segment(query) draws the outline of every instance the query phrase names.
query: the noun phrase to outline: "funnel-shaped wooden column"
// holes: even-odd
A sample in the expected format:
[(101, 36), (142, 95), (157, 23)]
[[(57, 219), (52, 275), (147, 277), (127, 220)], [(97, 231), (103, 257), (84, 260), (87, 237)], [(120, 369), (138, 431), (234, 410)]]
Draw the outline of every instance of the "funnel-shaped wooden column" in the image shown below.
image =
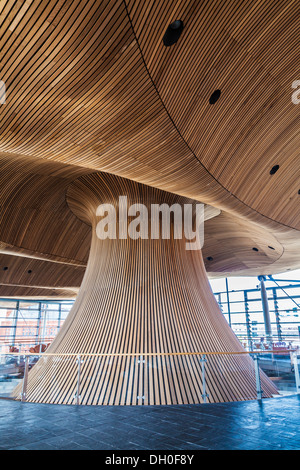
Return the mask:
[[(89, 261), (80, 291), (71, 312), (48, 352), (60, 354), (65, 353), (141, 353), (135, 357), (128, 355), (98, 358), (84, 358), (80, 372), (80, 404), (158, 404), (203, 403), (201, 356), (159, 355), (165, 353), (195, 352), (200, 351), (231, 352), (244, 351), (220, 311), (209, 284), (200, 251), (187, 251), (185, 239), (175, 239), (172, 225), (169, 239), (119, 239), (117, 226), (117, 239), (100, 240), (95, 233), (99, 219), (96, 215), (97, 205), (105, 203), (113, 204), (118, 215), (119, 196), (128, 196), (128, 205), (142, 203), (150, 209), (151, 204), (184, 204), (192, 201), (108, 174), (96, 174), (78, 179), (69, 188), (67, 196), (68, 204), (77, 216), (92, 226), (93, 235)], [(249, 399), (257, 397), (253, 360), (247, 355), (207, 356), (206, 368), (206, 391), (209, 395), (207, 401), (213, 402)], [(75, 358), (45, 358), (37, 363), (29, 374), (27, 397), (29, 401), (57, 403), (74, 403), (77, 387), (78, 367)], [(276, 392), (271, 382), (263, 375), (262, 384), (266, 397)], [(145, 353), (155, 353), (146, 357)]]

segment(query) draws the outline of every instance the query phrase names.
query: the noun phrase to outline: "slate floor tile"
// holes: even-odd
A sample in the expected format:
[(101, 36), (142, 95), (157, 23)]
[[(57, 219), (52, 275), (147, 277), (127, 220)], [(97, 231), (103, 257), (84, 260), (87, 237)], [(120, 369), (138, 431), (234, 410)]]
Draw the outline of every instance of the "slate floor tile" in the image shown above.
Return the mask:
[(281, 398), (264, 400), (260, 402), (255, 401), (199, 405), (130, 407), (90, 406), (70, 406), (23, 403), (0, 399), (0, 450), (121, 450), (211, 450), (227, 449), (262, 450), (300, 449), (299, 429), (300, 417), (300, 396), (292, 396)]

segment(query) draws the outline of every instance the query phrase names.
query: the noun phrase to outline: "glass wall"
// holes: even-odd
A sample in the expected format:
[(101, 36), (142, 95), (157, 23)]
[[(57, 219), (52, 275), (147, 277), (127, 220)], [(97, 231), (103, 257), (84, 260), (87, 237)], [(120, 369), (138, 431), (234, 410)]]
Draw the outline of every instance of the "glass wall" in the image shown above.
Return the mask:
[[(22, 300), (0, 299), (0, 353), (19, 352), (23, 353), (32, 352), (43, 352), (48, 345), (52, 342), (66, 318), (75, 300), (62, 301), (56, 300), (43, 301), (39, 300)], [(258, 345), (264, 340), (265, 330), (260, 291), (257, 287), (257, 279), (252, 278), (248, 289), (232, 290), (234, 284), (230, 278), (226, 284), (225, 278), (212, 285), (216, 299), (225, 317), (237, 336), (247, 349), (252, 349), (253, 345)], [(283, 341), (294, 346), (300, 346), (300, 282), (292, 285), (277, 286), (269, 282), (267, 289), (271, 321), (273, 342), (279, 344)], [(35, 351), (29, 350), (36, 347)]]
[(0, 299), (0, 353), (17, 352), (30, 352), (30, 348), (37, 348), (43, 350), (52, 342), (66, 318), (74, 302), (73, 300), (67, 301), (54, 301), (20, 300)]
[[(241, 290), (233, 290), (227, 289), (220, 292), (214, 292), (217, 301), (225, 317), (235, 333), (239, 338), (245, 347), (252, 345), (261, 345), (266, 340), (265, 335), (265, 328), (260, 289), (258, 288)], [(283, 341), (292, 346), (298, 347), (300, 344), (300, 283), (296, 283), (291, 285), (273, 285), (267, 288), (273, 342), (275, 347), (280, 345)]]

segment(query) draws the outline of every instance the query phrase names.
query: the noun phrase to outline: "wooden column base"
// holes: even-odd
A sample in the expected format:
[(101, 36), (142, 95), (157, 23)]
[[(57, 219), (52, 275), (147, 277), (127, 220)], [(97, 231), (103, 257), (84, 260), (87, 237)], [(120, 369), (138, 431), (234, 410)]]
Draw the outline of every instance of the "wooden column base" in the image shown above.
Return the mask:
[[(120, 354), (141, 353), (137, 356), (85, 357), (81, 367), (80, 396), (77, 401), (81, 404), (136, 405), (200, 403), (204, 401), (202, 383), (202, 365), (200, 356), (159, 355), (163, 353), (175, 353), (204, 351), (243, 352), (242, 347), (221, 313), (210, 287), (200, 251), (186, 251), (185, 246), (186, 240), (175, 240), (171, 233), (171, 240), (131, 240), (100, 240), (96, 235), (96, 209), (99, 204), (110, 203), (117, 207), (119, 195), (128, 196), (128, 205), (141, 202), (150, 208), (150, 203), (167, 204), (192, 202), (186, 199), (108, 174), (101, 173), (80, 178), (69, 187), (67, 196), (68, 204), (78, 217), (92, 225), (93, 235), (89, 261), (79, 294), (67, 319), (48, 352), (58, 354), (111, 353)], [(249, 355), (212, 355), (205, 358), (207, 402), (216, 402), (255, 399), (256, 395), (254, 364)], [(43, 357), (29, 373), (27, 395), (27, 401), (64, 404), (76, 404), (78, 365), (74, 357), (69, 358), (63, 357)], [(277, 391), (267, 377), (262, 373), (262, 387), (266, 396), (270, 396)]]

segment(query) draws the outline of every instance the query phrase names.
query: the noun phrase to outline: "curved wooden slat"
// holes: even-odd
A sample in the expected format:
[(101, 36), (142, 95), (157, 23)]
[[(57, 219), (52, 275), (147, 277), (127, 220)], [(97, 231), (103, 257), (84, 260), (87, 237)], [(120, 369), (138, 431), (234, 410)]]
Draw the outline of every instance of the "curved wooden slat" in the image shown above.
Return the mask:
[[(208, 171), (220, 184), (246, 204), (268, 217), (299, 229), (298, 195), (300, 174), (298, 153), (299, 143), (299, 108), (291, 102), (292, 82), (298, 78), (297, 64), (300, 58), (300, 50), (298, 46), (300, 6), (298, 1), (262, 2), (240, 1), (212, 1), (206, 2), (162, 0), (151, 0), (144, 2), (137, 0), (125, 0), (131, 21), (146, 67), (166, 109), (178, 131), (193, 152)], [(177, 18), (184, 22), (184, 30), (178, 42), (172, 47), (164, 47), (162, 39), (167, 26)], [(215, 105), (209, 105), (209, 98), (216, 89), (221, 89), (221, 97)], [(272, 178), (269, 173), (274, 164), (280, 164), (280, 171)]]
[[(203, 252), (208, 272), (213, 276), (235, 274), (269, 274), (300, 266), (299, 211), (298, 108), (291, 103), (291, 84), (298, 72), (299, 2), (292, 0), (275, 2), (166, 0), (112, 0), (36, 1), (18, 2), (3, 0), (0, 4), (1, 79), (7, 87), (6, 104), (0, 106), (0, 249), (9, 259), (10, 269), (0, 291), (13, 294), (65, 293), (68, 288), (75, 289), (87, 261), (94, 224), (94, 204), (105, 191), (105, 182), (111, 181), (113, 201), (119, 188), (149, 204), (149, 196), (167, 201), (185, 197), (214, 206), (222, 215), (206, 222), (206, 240)], [(232, 350), (239, 346), (218, 310), (208, 285), (200, 253), (186, 254), (179, 242), (101, 244), (93, 235), (89, 264), (72, 315), (53, 346), (56, 351), (83, 348), (99, 351), (106, 347), (126, 348), (144, 345), (149, 350), (215, 347)], [(149, 363), (142, 376), (135, 360), (129, 358), (83, 364), (83, 403), (137, 403), (136, 398), (148, 390), (147, 403), (201, 402), (199, 383), (199, 364), (180, 358), (171, 358)], [(244, 398), (254, 395), (254, 383), (248, 359), (226, 358), (224, 364), (213, 359), (209, 366), (210, 393), (213, 401)], [(31, 375), (31, 399), (71, 403), (77, 364), (52, 360), (39, 365)], [(162, 39), (168, 25), (177, 18), (184, 21), (184, 30), (178, 42), (171, 47), (164, 47)], [(29, 282), (22, 270), (32, 263), (38, 270)], [(220, 99), (212, 106), (208, 101), (215, 89), (221, 89)], [(67, 186), (78, 178), (68, 193), (69, 203), (80, 218), (74, 215), (66, 203)], [(116, 176), (85, 176), (94, 171), (108, 172)], [(270, 169), (277, 163), (280, 171), (271, 176)], [(264, 377), (266, 389), (270, 394), (273, 389)], [(51, 266), (47, 278), (45, 266)]]
[[(112, 239), (100, 240), (96, 234), (96, 208), (101, 203), (109, 203), (118, 208), (118, 197), (125, 194), (128, 198), (128, 206), (134, 203), (142, 203), (147, 206), (150, 218), (151, 204), (184, 204), (192, 201), (108, 174), (96, 174), (80, 178), (70, 185), (68, 191), (68, 202), (73, 211), (82, 219), (90, 218), (93, 229), (92, 245), (88, 264), (84, 279), (75, 303), (66, 321), (48, 351), (53, 354), (74, 353), (163, 353), (205, 351), (244, 351), (220, 311), (209, 285), (202, 260), (201, 251), (187, 251), (185, 245), (186, 239), (174, 239), (174, 227), (172, 223), (170, 240), (158, 239)], [(130, 357), (85, 358), (81, 371), (80, 404), (152, 404), (197, 403), (203, 402), (200, 358), (195, 356), (157, 357), (148, 358)], [(207, 382), (209, 401), (215, 402), (255, 398), (255, 376), (253, 372), (253, 363), (249, 356), (229, 356), (210, 357), (207, 366)], [(77, 380), (77, 368), (74, 358), (57, 357), (42, 358), (29, 375), (27, 400), (37, 402), (73, 404)], [(268, 396), (276, 391), (271, 382), (263, 375), (264, 390)]]
[[(70, 4), (33, 2), (25, 12), (19, 4), (5, 7), (0, 31), (4, 54), (2, 72), (8, 91), (7, 105), (1, 107), (1, 149), (107, 171), (186, 196), (244, 215), (259, 213), (292, 227), (299, 228), (299, 222), (296, 215), (298, 174), (297, 159), (297, 107), (291, 104), (290, 95), (281, 96), (280, 90), (296, 72), (293, 47), (297, 38), (297, 16), (300, 10), (297, 2), (285, 1), (252, 7), (249, 1), (239, 8), (241, 2), (209, 2), (201, 4), (186, 0), (182, 2), (142, 2), (126, 1), (85, 2), (79, 0)], [(184, 15), (186, 26), (179, 43), (172, 48), (163, 48), (161, 39), (172, 16)], [(227, 87), (222, 94), (223, 106), (211, 107), (208, 102), (208, 92), (217, 86), (220, 76)], [(268, 43), (268, 56), (276, 57), (276, 79), (271, 87), (268, 73), (269, 63), (265, 54), (258, 60), (265, 39)], [(288, 62), (279, 70), (283, 54), (272, 37), (284, 29), (286, 36), (284, 52), (290, 53)], [(278, 176), (271, 178), (268, 172), (275, 157), (274, 148), (280, 156), (284, 172), (279, 186)], [(248, 80), (247, 97), (238, 101), (241, 69)], [(255, 184), (249, 188), (248, 173)], [(247, 23), (246, 34), (241, 26)], [(251, 95), (254, 88), (259, 96)]]

